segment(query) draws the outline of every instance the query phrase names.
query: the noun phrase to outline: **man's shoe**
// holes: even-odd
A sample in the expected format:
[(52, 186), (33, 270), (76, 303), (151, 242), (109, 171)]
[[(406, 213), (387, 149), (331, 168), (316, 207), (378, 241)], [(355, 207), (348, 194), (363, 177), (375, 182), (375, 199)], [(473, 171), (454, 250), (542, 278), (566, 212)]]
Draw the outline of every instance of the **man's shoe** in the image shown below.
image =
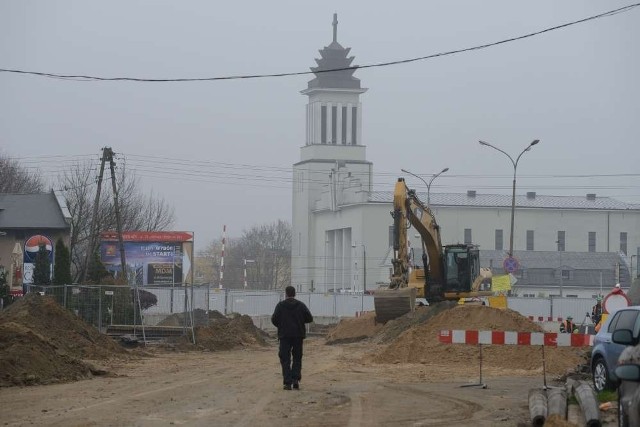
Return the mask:
[(299, 382), (295, 381), (293, 384), (293, 389), (297, 390), (301, 389), (300, 388)]
[(291, 384), (284, 384), (283, 389), (286, 390), (292, 390), (292, 388)]

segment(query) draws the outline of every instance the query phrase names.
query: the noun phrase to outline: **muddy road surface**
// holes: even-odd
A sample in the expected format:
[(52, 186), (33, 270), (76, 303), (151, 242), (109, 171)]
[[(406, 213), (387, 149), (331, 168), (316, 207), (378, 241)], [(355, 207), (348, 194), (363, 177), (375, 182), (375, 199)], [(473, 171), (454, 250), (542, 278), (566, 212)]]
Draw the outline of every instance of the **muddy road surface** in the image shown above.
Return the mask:
[(489, 388), (460, 386), (479, 383), (479, 363), (452, 367), (451, 363), (438, 365), (438, 360), (417, 364), (375, 364), (362, 357), (371, 352), (375, 344), (364, 342), (331, 346), (324, 344), (324, 338), (306, 339), (301, 390), (283, 391), (276, 343), (273, 339), (267, 347), (221, 352), (179, 352), (150, 348), (151, 356), (104, 366), (110, 375), (71, 383), (40, 386), (1, 388), (2, 425), (67, 426), (268, 426), (510, 426), (530, 425), (527, 402), (528, 389), (543, 385), (542, 372), (488, 369), (483, 372), (483, 381)]

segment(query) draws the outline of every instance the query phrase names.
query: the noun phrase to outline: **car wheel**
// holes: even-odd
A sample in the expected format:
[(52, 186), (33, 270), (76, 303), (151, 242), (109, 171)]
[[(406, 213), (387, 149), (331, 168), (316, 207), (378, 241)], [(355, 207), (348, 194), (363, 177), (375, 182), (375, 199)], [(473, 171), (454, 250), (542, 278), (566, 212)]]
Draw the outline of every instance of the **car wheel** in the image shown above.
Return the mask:
[(612, 386), (607, 367), (603, 359), (599, 358), (595, 360), (592, 368), (593, 384), (596, 392), (601, 392), (607, 389), (611, 389)]

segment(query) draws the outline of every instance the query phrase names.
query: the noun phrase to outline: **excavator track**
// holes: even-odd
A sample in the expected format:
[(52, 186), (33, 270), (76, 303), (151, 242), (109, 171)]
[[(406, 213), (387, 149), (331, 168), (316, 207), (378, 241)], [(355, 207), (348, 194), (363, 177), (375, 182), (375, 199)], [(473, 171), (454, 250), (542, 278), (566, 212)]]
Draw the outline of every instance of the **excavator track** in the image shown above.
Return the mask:
[(375, 319), (376, 323), (384, 323), (401, 316), (415, 309), (416, 293), (416, 288), (402, 288), (400, 289), (395, 289), (375, 290), (374, 297)]

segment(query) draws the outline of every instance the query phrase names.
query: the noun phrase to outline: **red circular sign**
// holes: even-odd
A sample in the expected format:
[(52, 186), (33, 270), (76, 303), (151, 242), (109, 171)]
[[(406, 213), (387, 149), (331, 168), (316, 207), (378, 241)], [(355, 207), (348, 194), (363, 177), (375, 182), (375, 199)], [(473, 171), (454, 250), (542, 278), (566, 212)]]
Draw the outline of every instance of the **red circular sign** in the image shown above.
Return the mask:
[(517, 259), (511, 256), (505, 259), (503, 263), (503, 267), (505, 271), (509, 273), (513, 273), (517, 271), (519, 268), (519, 263)]

